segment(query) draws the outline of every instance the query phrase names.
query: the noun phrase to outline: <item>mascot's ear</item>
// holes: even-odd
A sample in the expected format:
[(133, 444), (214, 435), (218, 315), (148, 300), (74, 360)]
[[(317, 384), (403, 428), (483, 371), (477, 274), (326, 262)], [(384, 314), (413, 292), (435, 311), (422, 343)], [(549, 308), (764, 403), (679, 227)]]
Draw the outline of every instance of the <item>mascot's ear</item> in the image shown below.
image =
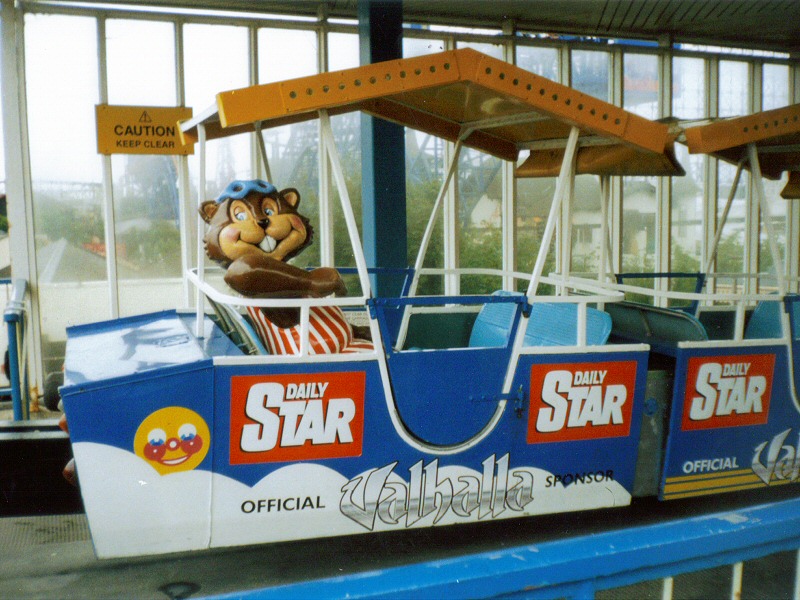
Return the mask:
[(200, 214), (203, 219), (206, 223), (210, 223), (212, 218), (213, 218), (220, 206), (214, 201), (210, 200), (202, 203), (199, 209)]
[(289, 205), (296, 209), (299, 204), (300, 200), (300, 195), (298, 191), (294, 188), (288, 188), (283, 190), (279, 193), (286, 201)]

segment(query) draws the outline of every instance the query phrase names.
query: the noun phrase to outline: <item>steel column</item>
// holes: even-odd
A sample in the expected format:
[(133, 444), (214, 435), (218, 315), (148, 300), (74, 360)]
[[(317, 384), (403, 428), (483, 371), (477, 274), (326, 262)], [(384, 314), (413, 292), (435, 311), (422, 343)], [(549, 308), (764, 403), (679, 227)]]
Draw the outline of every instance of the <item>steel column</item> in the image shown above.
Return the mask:
[[(362, 218), (364, 249), (368, 265), (378, 267), (407, 267), (406, 191), (405, 178), (405, 132), (403, 127), (365, 115), (361, 116), (362, 163)], [(402, 2), (358, 0), (360, 55), (362, 65), (402, 58)], [(398, 296), (402, 287), (402, 277), (394, 275), (375, 276), (373, 287), (376, 296)]]

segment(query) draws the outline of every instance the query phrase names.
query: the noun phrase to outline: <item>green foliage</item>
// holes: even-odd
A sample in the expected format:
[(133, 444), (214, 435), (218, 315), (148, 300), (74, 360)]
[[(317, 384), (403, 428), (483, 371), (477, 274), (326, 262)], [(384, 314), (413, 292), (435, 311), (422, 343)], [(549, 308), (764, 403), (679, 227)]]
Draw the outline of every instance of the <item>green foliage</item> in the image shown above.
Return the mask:
[(736, 231), (720, 239), (718, 246), (716, 257), (716, 272), (721, 273), (742, 273), (744, 270), (744, 256), (743, 235), (743, 231)]
[(44, 236), (48, 241), (56, 241), (63, 238), (73, 245), (80, 247), (84, 244), (104, 239), (104, 227), (101, 207), (97, 204), (79, 204), (71, 202), (61, 202), (49, 197), (37, 198), (36, 213), (37, 234), (40, 238)]
[(165, 221), (154, 221), (148, 229), (135, 228), (118, 237), (118, 242), (125, 250), (124, 259), (136, 268), (145, 271), (148, 276), (158, 277), (173, 276), (181, 276), (181, 259), (180, 236), (179, 232), (173, 223)]

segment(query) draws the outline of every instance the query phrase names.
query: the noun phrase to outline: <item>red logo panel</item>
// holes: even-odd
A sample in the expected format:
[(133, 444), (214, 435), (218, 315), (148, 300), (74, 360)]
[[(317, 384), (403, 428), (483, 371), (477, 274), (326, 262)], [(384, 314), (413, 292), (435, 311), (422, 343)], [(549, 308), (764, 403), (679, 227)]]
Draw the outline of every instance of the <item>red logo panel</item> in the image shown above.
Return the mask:
[(527, 439), (528, 443), (556, 442), (629, 436), (637, 367), (637, 361), (618, 361), (614, 362), (596, 362), (543, 365), (533, 365), (531, 371), (531, 392)]
[(365, 372), (338, 372), (334, 373), (300, 374), (264, 376), (235, 376), (231, 378), (230, 464), (245, 464), (298, 461), (358, 456), (362, 453), (364, 414)]
[(763, 424), (767, 422), (775, 360), (775, 354), (692, 357), (688, 361), (682, 422), (682, 431)]

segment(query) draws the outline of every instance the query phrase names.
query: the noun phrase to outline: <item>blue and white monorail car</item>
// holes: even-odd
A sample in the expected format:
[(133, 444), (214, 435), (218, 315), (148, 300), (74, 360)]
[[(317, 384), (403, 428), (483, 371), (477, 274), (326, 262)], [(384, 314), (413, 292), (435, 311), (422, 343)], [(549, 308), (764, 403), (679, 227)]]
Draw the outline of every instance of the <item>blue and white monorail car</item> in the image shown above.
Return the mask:
[[(635, 493), (661, 493), (665, 499), (694, 488), (694, 476), (740, 477), (744, 469), (771, 481), (784, 472), (789, 435), (800, 426), (792, 388), (789, 336), (741, 344), (742, 334), (728, 342), (675, 339), (704, 315), (625, 303), (626, 284), (542, 272), (576, 172), (601, 172), (581, 148), (623, 151), (626, 173), (679, 174), (669, 128), (467, 48), (219, 94), (216, 107), (181, 127), (186, 138), (198, 140), (203, 161), (206, 141), (234, 134), (319, 118), (322, 144), (331, 165), (352, 243), (361, 294), (338, 298), (258, 299), (235, 296), (221, 283), (220, 270), (206, 265), (200, 244), (197, 267), (185, 275), (198, 291), (194, 310), (164, 312), (75, 327), (68, 331), (64, 400), (84, 502), (98, 557), (137, 555), (472, 522), (627, 505)], [(500, 273), (506, 288), (489, 295), (418, 296), (416, 292), (426, 251), (464, 145), (516, 162), (521, 149), (558, 148), (563, 155), (551, 211), (532, 274)], [(330, 125), (330, 115), (358, 109), (438, 136), (455, 143), (451, 162), (402, 298), (375, 298)], [(373, 347), (362, 352), (314, 354), (309, 340), (313, 310), (332, 305), (369, 327)], [(294, 353), (270, 355), (243, 311), (247, 307), (299, 307), (301, 335)], [(768, 418), (736, 429), (728, 426), (675, 428), (687, 397), (691, 414), (718, 418), (716, 405), (724, 387), (739, 394), (734, 407), (759, 405)], [(649, 406), (648, 379), (662, 374), (652, 357), (662, 342), (671, 353), (674, 394), (654, 410)], [(670, 413), (668, 439), (648, 440), (654, 450), (637, 466), (642, 426)], [(735, 436), (737, 445), (758, 448), (763, 440), (761, 471), (741, 451), (727, 450)], [(651, 334), (662, 323), (673, 338), (659, 341)], [(737, 310), (732, 326), (743, 331), (746, 311)], [(441, 269), (434, 272), (455, 279), (470, 272)], [(540, 295), (541, 284), (550, 284), (557, 294)], [(693, 377), (707, 387), (683, 385)]]

